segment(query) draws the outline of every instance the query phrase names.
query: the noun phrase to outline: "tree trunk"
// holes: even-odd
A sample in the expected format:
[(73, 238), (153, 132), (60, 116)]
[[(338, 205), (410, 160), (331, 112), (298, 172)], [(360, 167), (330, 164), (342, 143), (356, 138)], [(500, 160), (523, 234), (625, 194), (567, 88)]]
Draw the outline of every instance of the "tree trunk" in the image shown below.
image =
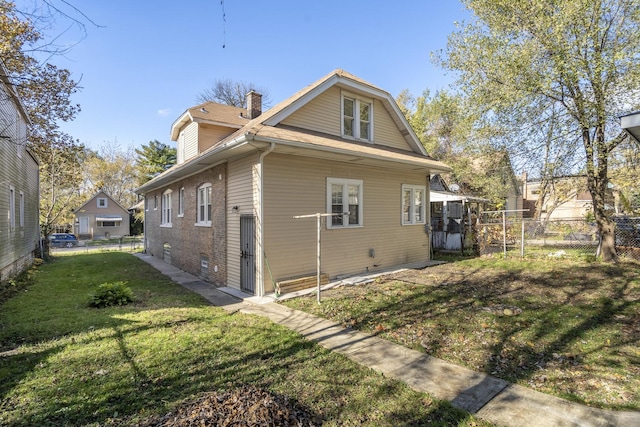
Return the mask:
[[(615, 227), (613, 222), (607, 214), (605, 209), (606, 197), (608, 189), (607, 166), (607, 160), (608, 148), (605, 143), (603, 125), (596, 128), (594, 140), (592, 139), (588, 129), (583, 127), (582, 136), (587, 156), (586, 168), (587, 170), (587, 185), (593, 201), (593, 209), (600, 240), (599, 252), (601, 257), (604, 262), (615, 262), (617, 258), (615, 243)], [(597, 157), (597, 161), (593, 160)]]

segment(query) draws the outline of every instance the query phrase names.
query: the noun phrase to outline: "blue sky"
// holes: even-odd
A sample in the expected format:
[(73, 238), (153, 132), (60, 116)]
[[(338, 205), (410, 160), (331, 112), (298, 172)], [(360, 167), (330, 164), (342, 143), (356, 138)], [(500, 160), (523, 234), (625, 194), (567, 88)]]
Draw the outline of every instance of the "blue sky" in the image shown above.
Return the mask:
[[(433, 91), (446, 87), (453, 79), (431, 63), (430, 52), (445, 48), (447, 37), (455, 28), (454, 22), (468, 19), (468, 14), (458, 0), (344, 0), (292, 1), (224, 0), (224, 7), (219, 0), (168, 1), (68, 0), (101, 27), (86, 24), (87, 36), (81, 40), (78, 32), (72, 29), (63, 33), (56, 42), (70, 45), (80, 40), (64, 57), (54, 57), (52, 62), (71, 71), (83, 88), (72, 100), (83, 108), (74, 122), (61, 125), (64, 130), (93, 149), (115, 142), (122, 148), (136, 147), (155, 139), (170, 144), (170, 126), (179, 115), (195, 104), (197, 95), (204, 89), (212, 86), (215, 80), (227, 78), (250, 82), (268, 89), (273, 103), (277, 103), (337, 68), (344, 69), (396, 96), (405, 87), (416, 96), (427, 88)], [(57, 35), (70, 24), (59, 18), (58, 27), (50, 29), (48, 34)], [(226, 20), (223, 26), (223, 6)]]

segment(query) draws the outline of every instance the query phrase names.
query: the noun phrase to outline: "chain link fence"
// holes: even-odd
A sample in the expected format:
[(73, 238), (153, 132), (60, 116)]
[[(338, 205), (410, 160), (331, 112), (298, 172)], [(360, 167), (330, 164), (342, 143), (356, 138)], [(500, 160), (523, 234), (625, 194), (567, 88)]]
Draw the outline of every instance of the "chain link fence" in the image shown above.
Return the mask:
[[(503, 254), (507, 256), (548, 257), (577, 256), (596, 257), (599, 243), (599, 236), (595, 223), (588, 222), (583, 219), (569, 220), (540, 220), (508, 218), (504, 223), (501, 218), (476, 224), (474, 231), (474, 245), (481, 255), (494, 254)], [(619, 256), (640, 260), (640, 218), (616, 217), (616, 249)]]

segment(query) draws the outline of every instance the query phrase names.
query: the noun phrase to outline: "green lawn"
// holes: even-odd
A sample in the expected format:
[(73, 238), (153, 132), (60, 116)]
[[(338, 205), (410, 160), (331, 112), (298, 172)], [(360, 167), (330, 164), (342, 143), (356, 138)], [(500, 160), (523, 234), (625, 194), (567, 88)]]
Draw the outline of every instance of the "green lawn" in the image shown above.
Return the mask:
[[(127, 253), (112, 252), (60, 256), (36, 269), (31, 283), (0, 306), (0, 426), (64, 426), (133, 425), (153, 416), (163, 415), (181, 403), (191, 401), (207, 392), (230, 390), (249, 384), (288, 397), (330, 426), (346, 425), (399, 426), (411, 425), (484, 426), (488, 424), (422, 393), (414, 392), (403, 384), (389, 379), (301, 338), (298, 334), (261, 318), (238, 313), (230, 314), (219, 308), (211, 307), (202, 298), (172, 283), (150, 266)], [(99, 283), (127, 281), (136, 296), (135, 305), (94, 310), (86, 304)]]
[(635, 261), (606, 265), (568, 254), (566, 258), (515, 259), (489, 258), (467, 259), (421, 270), (411, 270), (378, 278), (375, 282), (363, 285), (339, 287), (323, 292), (321, 305), (316, 304), (316, 295), (284, 302), (287, 306), (315, 314), (429, 354), (537, 390), (596, 407), (615, 409), (640, 410), (640, 265)]

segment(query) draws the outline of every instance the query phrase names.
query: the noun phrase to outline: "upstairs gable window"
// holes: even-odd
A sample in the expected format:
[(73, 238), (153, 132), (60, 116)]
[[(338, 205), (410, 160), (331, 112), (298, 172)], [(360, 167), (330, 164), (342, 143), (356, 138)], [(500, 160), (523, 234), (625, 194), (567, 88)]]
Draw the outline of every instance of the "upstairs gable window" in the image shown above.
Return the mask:
[(97, 207), (100, 208), (107, 208), (108, 206), (107, 198), (97, 198)]
[(361, 140), (373, 141), (372, 128), (372, 100), (357, 97), (353, 95), (343, 94), (342, 99), (342, 132), (343, 136)]

